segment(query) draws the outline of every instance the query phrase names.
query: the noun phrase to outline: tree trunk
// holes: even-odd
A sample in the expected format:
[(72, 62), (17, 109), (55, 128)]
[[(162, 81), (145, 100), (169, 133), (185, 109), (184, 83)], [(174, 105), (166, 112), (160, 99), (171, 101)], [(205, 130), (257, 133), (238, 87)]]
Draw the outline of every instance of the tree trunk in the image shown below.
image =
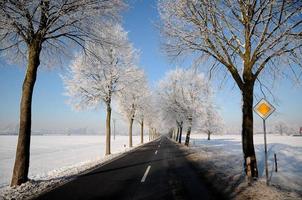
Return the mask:
[(143, 144), (144, 140), (143, 136), (144, 138), (144, 122), (142, 119), (140, 126), (141, 124), (141, 132), (140, 130), (141, 134), (141, 144)]
[(188, 126), (186, 138), (185, 143), (186, 146), (189, 146), (190, 135), (191, 133), (192, 122), (192, 118), (189, 118), (188, 122), (189, 120), (189, 126)]
[(182, 137), (182, 133), (183, 123), (181, 123), (181, 125), (179, 127), (179, 135), (178, 142), (181, 143)]
[(151, 141), (151, 128), (149, 126), (149, 141)]
[(132, 132), (133, 120), (135, 119), (131, 118), (129, 121), (129, 147), (132, 147)]
[(109, 102), (107, 105), (107, 109), (106, 124), (106, 150), (105, 155), (107, 155), (111, 154), (111, 107)]
[(210, 137), (211, 133), (212, 132), (208, 131), (208, 140), (210, 140)]
[(177, 126), (177, 132), (176, 137), (176, 141), (178, 141), (179, 135), (179, 126)]
[[(244, 156), (244, 163), (245, 171), (248, 176), (254, 177), (258, 177), (258, 173), (256, 157), (254, 148), (253, 137), (253, 89), (254, 83), (252, 83), (246, 82), (243, 88), (242, 94), (243, 96), (243, 103), (242, 112), (243, 116), (242, 127), (242, 145)], [(250, 165), (248, 168), (246, 160), (249, 156), (250, 160)], [(250, 171), (247, 170), (250, 169)]]
[(28, 175), (30, 156), (30, 148), (31, 126), (31, 113), (32, 99), (35, 82), (36, 80), (38, 67), (40, 63), (40, 59), (39, 58), (41, 50), (41, 46), (40, 42), (34, 42), (27, 47), (29, 52), (27, 69), (22, 89), (22, 95), (20, 105), (20, 120), (19, 133), (16, 154), (13, 172), (11, 183), (11, 187), (12, 186), (20, 185), (28, 180)]

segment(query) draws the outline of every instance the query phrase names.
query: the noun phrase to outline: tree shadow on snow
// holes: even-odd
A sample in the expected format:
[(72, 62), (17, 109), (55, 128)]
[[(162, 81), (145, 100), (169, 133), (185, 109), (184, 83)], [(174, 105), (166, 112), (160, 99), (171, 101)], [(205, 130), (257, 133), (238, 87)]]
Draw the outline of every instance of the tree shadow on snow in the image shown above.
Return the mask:
[[(301, 160), (302, 147), (297, 147), (279, 143), (269, 143), (267, 147), (268, 149), (268, 161), (269, 177), (271, 184), (276, 185), (281, 189), (288, 191), (293, 190), (298, 193), (302, 195), (302, 158)], [(243, 159), (242, 146), (241, 141), (237, 141), (232, 139), (212, 139), (210, 140), (198, 138), (192, 138), (190, 141), (192, 145), (191, 148), (198, 151), (199, 148), (210, 156), (208, 159), (213, 159), (211, 162), (217, 164), (224, 160), (229, 163), (230, 159), (234, 162), (236, 161), (231, 155), (237, 157), (237, 160), (241, 158), (241, 163), (243, 163)], [(259, 177), (265, 177), (265, 165), (264, 144), (256, 144), (255, 147), (257, 162)], [(278, 172), (275, 172), (274, 153), (277, 153)], [(239, 184), (241, 180), (238, 180), (238, 184), (235, 184), (234, 187)], [(212, 158), (213, 156), (218, 158), (215, 159)], [(240, 170), (243, 171), (243, 165)], [(239, 166), (240, 161), (237, 161)]]

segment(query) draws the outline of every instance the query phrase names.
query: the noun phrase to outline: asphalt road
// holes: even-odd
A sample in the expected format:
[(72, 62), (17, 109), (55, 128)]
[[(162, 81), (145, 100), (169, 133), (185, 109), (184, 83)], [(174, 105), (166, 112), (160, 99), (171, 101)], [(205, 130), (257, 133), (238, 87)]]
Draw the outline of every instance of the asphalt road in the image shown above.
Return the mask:
[(185, 158), (186, 152), (180, 150), (177, 145), (165, 137), (161, 138), (146, 144), (131, 152), (126, 155), (88, 173), (80, 176), (73, 180), (38, 197), (37, 199), (86, 199), (84, 200), (96, 199), (103, 200), (108, 199), (112, 200), (127, 199), (148, 199), (152, 200), (161, 199), (216, 199), (211, 194), (194, 168)]

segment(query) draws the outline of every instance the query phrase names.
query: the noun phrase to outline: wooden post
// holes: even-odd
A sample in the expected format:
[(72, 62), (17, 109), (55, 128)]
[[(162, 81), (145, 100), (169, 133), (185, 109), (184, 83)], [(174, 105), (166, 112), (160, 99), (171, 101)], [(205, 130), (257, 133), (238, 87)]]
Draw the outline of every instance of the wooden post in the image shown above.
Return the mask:
[(249, 157), (246, 158), (247, 168), (247, 174), (248, 182), (250, 185), (252, 181), (251, 166), (251, 158)]
[(275, 172), (278, 172), (277, 157), (275, 152), (274, 156), (275, 164)]

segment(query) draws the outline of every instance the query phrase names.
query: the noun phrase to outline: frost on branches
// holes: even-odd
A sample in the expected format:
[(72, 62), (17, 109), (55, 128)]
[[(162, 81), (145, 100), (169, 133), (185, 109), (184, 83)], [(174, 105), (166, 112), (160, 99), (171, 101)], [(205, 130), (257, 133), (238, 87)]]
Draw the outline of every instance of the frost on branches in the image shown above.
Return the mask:
[(205, 114), (200, 127), (197, 127), (201, 130), (206, 133), (208, 137), (206, 138), (209, 140), (211, 139), (211, 135), (216, 133), (220, 134), (223, 133), (223, 120), (216, 109), (215, 109), (214, 105), (207, 105), (207, 106), (205, 109)]
[(152, 107), (152, 94), (146, 82), (144, 86), (143, 84), (143, 92), (141, 92), (141, 95), (137, 104), (137, 111), (135, 117), (135, 118), (138, 122), (140, 125), (141, 144), (145, 142), (143, 140), (144, 136), (144, 125), (147, 118), (148, 120), (148, 115), (151, 115), (152, 112), (155, 112)]
[(20, 120), (18, 142), (11, 186), (16, 186), (28, 181), (28, 176), (30, 153), (31, 119), (32, 98), (38, 70), (40, 63), (47, 64), (53, 66), (53, 61), (57, 61), (68, 56), (73, 54), (74, 48), (80, 47), (85, 51), (85, 42), (88, 41), (103, 44), (107, 42), (104, 38), (95, 34), (95, 30), (105, 30), (110, 27), (112, 23), (118, 21), (120, 10), (125, 6), (122, 0), (114, 0), (110, 1), (104, 0), (73, 0), (65, 1), (59, 0), (55, 1), (43, 0), (30, 0), (22, 1), (13, 0), (9, 1), (0, 1), (0, 56), (4, 56), (10, 62), (15, 62), (20, 60), (27, 64), (25, 78), (23, 83), (20, 107)]
[(133, 67), (133, 73), (128, 77), (132, 80), (119, 94), (119, 107), (124, 116), (126, 117), (129, 123), (129, 147), (132, 147), (132, 131), (133, 123), (135, 118), (138, 113), (138, 110), (141, 110), (143, 108), (144, 100), (148, 94), (148, 92), (147, 81), (143, 71), (140, 69)]
[[(135, 73), (135, 69), (131, 66), (135, 63), (137, 56), (137, 52), (127, 40), (127, 34), (120, 25), (116, 24), (110, 29), (107, 41), (111, 41), (109, 43), (101, 45), (97, 43), (92, 43), (88, 42), (86, 45), (86, 53), (79, 54), (70, 67), (69, 74), (62, 77), (66, 88), (66, 94), (70, 97), (69, 102), (75, 109), (86, 109), (95, 108), (101, 104), (105, 105), (107, 111), (106, 126), (106, 155), (110, 153), (110, 138), (111, 132), (110, 128), (111, 116), (111, 106), (112, 98), (116, 97), (118, 92), (120, 92), (125, 89), (132, 80), (132, 74)], [(103, 34), (101, 31), (99, 34)]]
[(196, 70), (192, 69), (184, 70), (186, 69), (176, 69), (169, 72), (165, 77), (159, 84), (158, 91), (159, 105), (161, 106), (163, 118), (170, 124), (176, 124), (177, 128), (176, 140), (181, 143), (182, 134), (182, 130), (185, 124), (187, 128), (187, 132), (186, 136), (185, 145), (189, 145), (191, 130), (193, 125), (201, 123), (201, 120), (206, 118), (210, 110), (206, 110), (207, 107), (211, 107), (213, 103), (209, 98), (210, 94), (210, 86), (206, 81), (203, 75)]
[[(241, 92), (243, 104), (242, 111), (242, 142), (246, 174), (251, 174), (251, 177), (258, 178), (258, 172), (257, 163), (253, 139), (253, 107), (254, 87), (256, 83), (263, 87), (263, 84), (269, 82), (273, 83), (279, 76), (291, 77), (295, 81), (299, 80), (301, 71), (302, 61), (302, 35), (301, 28), (302, 20), (301, 16), (302, 6), (301, 0), (285, 1), (275, 1), (271, 0), (257, 1), (248, 0), (244, 1), (227, 0), (223, 1), (170, 0), (160, 0), (158, 4), (158, 8), (161, 20), (161, 32), (165, 39), (166, 53), (174, 58), (182, 56), (194, 57), (199, 61), (206, 61), (205, 67), (212, 73), (221, 71), (231, 76)], [(247, 166), (246, 160), (248, 157), (251, 161), (250, 167)]]
[(147, 126), (149, 130), (149, 140), (154, 139), (161, 130), (165, 131), (168, 129), (167, 128), (164, 123), (163, 124), (160, 118), (160, 107), (158, 106), (156, 98), (157, 98), (155, 91), (151, 91), (146, 97), (144, 104), (144, 116), (143, 114), (144, 121)]

